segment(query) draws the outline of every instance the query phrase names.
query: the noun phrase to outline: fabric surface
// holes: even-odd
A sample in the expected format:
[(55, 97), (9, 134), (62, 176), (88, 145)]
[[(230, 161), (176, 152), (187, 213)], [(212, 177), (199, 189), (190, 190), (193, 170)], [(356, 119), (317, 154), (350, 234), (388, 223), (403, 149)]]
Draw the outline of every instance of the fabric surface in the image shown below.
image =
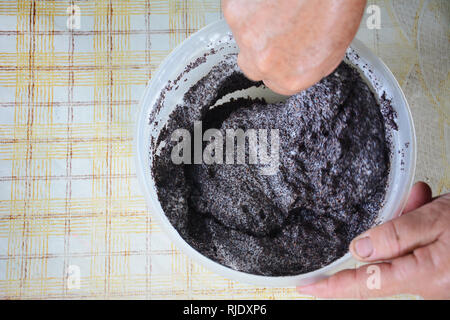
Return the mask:
[[(297, 295), (294, 288), (263, 288), (232, 281), (212, 273), (189, 259), (176, 248), (162, 231), (147, 208), (136, 178), (133, 155), (134, 123), (140, 97), (148, 81), (164, 57), (190, 34), (221, 17), (220, 2), (213, 0), (155, 1), (151, 0), (69, 1), (2, 1), (0, 5), (0, 298), (18, 299), (31, 298), (161, 298), (166, 299), (199, 298), (309, 298)], [(386, 62), (400, 83), (411, 106), (418, 140), (418, 156), (416, 180), (428, 181), (435, 195), (450, 190), (449, 151), (450, 147), (449, 112), (449, 32), (450, 2), (446, 0), (397, 0), (393, 1), (368, 1), (381, 7), (381, 29), (368, 29), (366, 13), (357, 36)], [(74, 18), (79, 13), (79, 30)]]

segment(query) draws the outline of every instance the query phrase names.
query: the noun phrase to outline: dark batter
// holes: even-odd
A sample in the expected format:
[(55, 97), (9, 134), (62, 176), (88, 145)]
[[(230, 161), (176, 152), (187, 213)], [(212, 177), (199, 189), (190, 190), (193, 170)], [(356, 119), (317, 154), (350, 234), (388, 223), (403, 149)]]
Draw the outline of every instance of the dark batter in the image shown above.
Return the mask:
[[(160, 202), (168, 218), (184, 239), (194, 248), (215, 261), (239, 271), (272, 276), (301, 274), (323, 267), (345, 254), (352, 239), (373, 225), (384, 198), (389, 168), (389, 144), (385, 137), (385, 121), (375, 98), (356, 70), (343, 63), (330, 75), (314, 86), (289, 98), (284, 103), (268, 104), (260, 100), (238, 99), (209, 110), (216, 101), (229, 92), (261, 84), (248, 81), (236, 67), (235, 55), (216, 66), (184, 95), (183, 104), (177, 107), (157, 141), (166, 143), (159, 156), (155, 156), (153, 170)], [(278, 129), (280, 138), (280, 166), (276, 175), (260, 175), (259, 165), (248, 164), (238, 165), (174, 165), (169, 154), (176, 143), (169, 140), (174, 129), (185, 128), (193, 132), (194, 120), (203, 120), (203, 130), (210, 128), (221, 129), (225, 138), (225, 129)]]

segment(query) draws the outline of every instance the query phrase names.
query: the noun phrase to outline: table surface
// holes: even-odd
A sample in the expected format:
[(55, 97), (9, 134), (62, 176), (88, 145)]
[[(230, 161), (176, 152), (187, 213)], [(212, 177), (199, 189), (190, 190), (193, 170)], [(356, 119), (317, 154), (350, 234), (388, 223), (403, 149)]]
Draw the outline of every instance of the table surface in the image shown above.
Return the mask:
[[(307, 298), (298, 295), (293, 288), (264, 288), (231, 281), (212, 273), (186, 257), (168, 239), (147, 208), (136, 178), (133, 155), (134, 122), (140, 97), (148, 81), (164, 57), (190, 34), (221, 17), (220, 1), (209, 0), (159, 1), (148, 0), (74, 1), (79, 8), (80, 29), (67, 29), (67, 10), (72, 1), (14, 1), (0, 1), (0, 298), (165, 298), (241, 298)], [(435, 195), (450, 190), (449, 152), (450, 148), (449, 113), (449, 40), (450, 0), (396, 0), (392, 1), (368, 1), (381, 8), (381, 29), (370, 29), (366, 22), (370, 15), (366, 13), (357, 36), (385, 62), (396, 76), (410, 104), (417, 133), (418, 151), (416, 179), (429, 182)]]

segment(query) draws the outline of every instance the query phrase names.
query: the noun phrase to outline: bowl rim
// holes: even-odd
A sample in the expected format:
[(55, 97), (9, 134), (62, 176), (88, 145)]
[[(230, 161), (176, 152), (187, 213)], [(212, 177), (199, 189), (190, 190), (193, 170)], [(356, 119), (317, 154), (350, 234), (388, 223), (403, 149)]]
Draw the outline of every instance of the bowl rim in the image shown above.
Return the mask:
[[(146, 180), (144, 167), (146, 163), (138, 149), (142, 144), (142, 139), (151, 139), (141, 135), (142, 127), (151, 111), (155, 106), (148, 103), (150, 93), (155, 89), (155, 79), (160, 79), (165, 69), (177, 62), (184, 53), (186, 45), (195, 37), (201, 37), (218, 28), (223, 28), (226, 22), (222, 19), (208, 25), (191, 35), (176, 47), (171, 53), (167, 55), (149, 81), (139, 100), (139, 110), (136, 114), (133, 147), (137, 178), (149, 209), (149, 214), (156, 218), (163, 230), (179, 249), (190, 258), (210, 270), (229, 279), (255, 285), (270, 287), (286, 287), (309, 284), (328, 276), (356, 262), (349, 252), (331, 263), (319, 269), (304, 274), (285, 276), (266, 276), (253, 274), (235, 270), (221, 264), (205, 256), (196, 250), (185, 241), (167, 218), (160, 204), (156, 193), (151, 189)], [(409, 136), (410, 138), (411, 166), (405, 188), (403, 198), (409, 194), (414, 178), (417, 153), (416, 146), (416, 138), (413, 119), (409, 105), (401, 88), (394, 76), (385, 63), (359, 40), (355, 38), (350, 45), (361, 56), (367, 57), (378, 62), (379, 66), (388, 77), (395, 90), (400, 94), (400, 98), (406, 108), (406, 112), (410, 128)], [(403, 199), (397, 217), (403, 209), (407, 199)]]

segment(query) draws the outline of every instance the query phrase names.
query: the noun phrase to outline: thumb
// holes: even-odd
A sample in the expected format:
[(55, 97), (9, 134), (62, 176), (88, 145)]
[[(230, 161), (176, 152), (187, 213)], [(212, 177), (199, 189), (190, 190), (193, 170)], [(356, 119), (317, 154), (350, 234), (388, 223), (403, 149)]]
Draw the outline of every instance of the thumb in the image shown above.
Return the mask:
[(438, 221), (443, 211), (441, 199), (437, 199), (411, 212), (373, 228), (365, 232), (353, 240), (350, 245), (350, 251), (358, 260), (369, 262), (390, 259), (401, 256), (412, 251), (417, 248), (431, 243), (438, 239), (443, 230), (443, 225), (435, 222)]

